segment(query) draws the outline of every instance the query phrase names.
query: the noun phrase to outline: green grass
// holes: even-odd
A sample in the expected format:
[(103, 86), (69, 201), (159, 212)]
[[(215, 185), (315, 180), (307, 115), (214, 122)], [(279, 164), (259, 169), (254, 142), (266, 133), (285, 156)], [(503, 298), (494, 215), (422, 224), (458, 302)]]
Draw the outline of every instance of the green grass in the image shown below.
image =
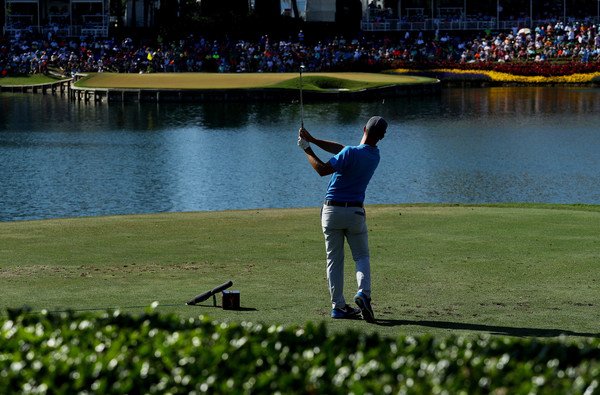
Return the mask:
[[(87, 88), (155, 89), (245, 89), (266, 88), (299, 89), (299, 73), (159, 73), (139, 74), (117, 73), (95, 73), (87, 76), (77, 81), (76, 86)], [(428, 83), (435, 82), (432, 78), (381, 73), (352, 73), (305, 73), (302, 79), (303, 89), (319, 91), (337, 89), (357, 90), (381, 86), (407, 84)]]
[[(388, 81), (360, 81), (342, 78), (318, 76), (319, 75), (310, 75), (302, 78), (302, 89), (308, 91), (320, 91), (318, 92), (345, 90), (348, 91), (355, 91), (401, 83), (415, 83), (415, 81), (392, 82)], [(300, 89), (300, 78), (296, 78), (274, 85), (268, 87), (272, 88), (295, 89)], [(430, 82), (424, 79), (420, 82)], [(434, 81), (434, 79), (429, 80)]]
[[(600, 278), (596, 267), (600, 257), (600, 206), (507, 204), (503, 205), (400, 205), (367, 207), (372, 261), (373, 305), (379, 324), (330, 319), (329, 297), (325, 277), (325, 255), (317, 208), (258, 210), (95, 217), (0, 223), (0, 283), (3, 289), (0, 310), (30, 306), (33, 310), (100, 309), (120, 307), (131, 313), (141, 312), (154, 301), (160, 302), (159, 311), (186, 317), (206, 316), (229, 323), (247, 321), (286, 325), (326, 322), (330, 331), (341, 332), (350, 329), (376, 331), (385, 336), (432, 334), (436, 336), (495, 334), (514, 336), (554, 337), (562, 333), (575, 337), (599, 335), (600, 318), (597, 313)], [(241, 294), (242, 311), (229, 311), (212, 307), (212, 299), (199, 306), (186, 306), (185, 301), (230, 279)], [(354, 267), (348, 251), (345, 295), (350, 303), (355, 290)]]
[(17, 77), (4, 77), (0, 78), (0, 86), (6, 86), (29, 85), (33, 85), (50, 83), (59, 81), (61, 79), (46, 75), (34, 74), (32, 75), (24, 75)]
[[(357, 90), (369, 88), (377, 86), (384, 85), (385, 83), (362, 82), (330, 77), (308, 76), (310, 77), (304, 77), (302, 81), (302, 90), (313, 91), (344, 90)], [(300, 89), (300, 78), (296, 78), (273, 86), (271, 87), (275, 88)]]

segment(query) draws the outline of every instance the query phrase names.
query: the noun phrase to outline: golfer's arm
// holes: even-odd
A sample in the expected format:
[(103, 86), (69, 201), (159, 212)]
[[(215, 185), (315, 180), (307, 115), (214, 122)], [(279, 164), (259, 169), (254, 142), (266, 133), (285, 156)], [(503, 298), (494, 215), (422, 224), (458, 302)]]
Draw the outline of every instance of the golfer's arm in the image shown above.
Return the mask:
[(336, 154), (340, 152), (345, 146), (339, 143), (331, 141), (329, 141), (313, 138), (312, 142), (320, 148), (326, 151), (335, 155)]
[(330, 174), (334, 174), (335, 170), (329, 162), (325, 163), (319, 159), (310, 147), (309, 147), (304, 151), (311, 165), (316, 172), (321, 176), (325, 176)]

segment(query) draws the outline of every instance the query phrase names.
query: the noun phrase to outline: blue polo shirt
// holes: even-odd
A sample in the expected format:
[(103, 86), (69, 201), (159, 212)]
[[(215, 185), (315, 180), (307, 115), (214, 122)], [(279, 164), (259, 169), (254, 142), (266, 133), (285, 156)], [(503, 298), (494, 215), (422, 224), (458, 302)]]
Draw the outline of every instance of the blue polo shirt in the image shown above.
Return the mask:
[(335, 171), (332, 175), (327, 191), (325, 199), (346, 202), (364, 202), (366, 189), (380, 161), (379, 148), (364, 144), (359, 146), (347, 146), (336, 155), (329, 160)]

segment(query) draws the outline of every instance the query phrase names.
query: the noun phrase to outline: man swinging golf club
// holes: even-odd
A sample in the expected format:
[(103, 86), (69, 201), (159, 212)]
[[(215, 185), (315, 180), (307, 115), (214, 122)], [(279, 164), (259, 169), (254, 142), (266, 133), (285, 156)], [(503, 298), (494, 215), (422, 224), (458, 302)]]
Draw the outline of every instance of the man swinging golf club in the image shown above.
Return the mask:
[[(321, 213), (321, 221), (325, 240), (327, 256), (327, 276), (332, 305), (332, 318), (358, 318), (360, 312), (365, 321), (374, 323), (375, 319), (371, 304), (370, 260), (365, 210), (363, 206), (366, 188), (380, 161), (380, 154), (376, 144), (384, 137), (388, 124), (381, 116), (372, 116), (364, 127), (362, 139), (359, 146), (345, 146), (339, 143), (315, 138), (302, 126), (299, 131), (298, 144), (304, 151), (310, 164), (320, 176), (332, 175), (326, 194)], [(360, 309), (347, 305), (343, 293), (344, 249), (345, 238), (350, 247), (356, 266), (356, 276), (359, 290), (353, 299)], [(320, 160), (310, 146), (310, 142), (334, 155), (326, 164)]]

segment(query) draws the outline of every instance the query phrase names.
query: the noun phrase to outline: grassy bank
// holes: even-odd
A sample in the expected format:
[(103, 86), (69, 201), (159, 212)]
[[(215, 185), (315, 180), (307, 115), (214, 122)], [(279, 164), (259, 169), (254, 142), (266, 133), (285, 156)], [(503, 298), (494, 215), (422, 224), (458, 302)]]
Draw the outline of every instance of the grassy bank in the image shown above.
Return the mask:
[[(497, 334), (513, 336), (597, 336), (600, 319), (597, 315), (599, 278), (596, 268), (599, 256), (600, 207), (594, 206), (502, 205), (494, 206), (412, 206), (368, 206), (373, 278), (373, 305), (379, 325), (329, 319), (330, 309), (324, 266), (324, 244), (319, 227), (319, 208), (162, 214), (64, 219), (0, 223), (0, 280), (4, 292), (0, 309), (30, 306), (33, 310), (100, 309), (119, 307), (136, 314), (156, 300), (160, 311), (191, 318), (203, 314), (223, 321), (294, 325), (324, 322), (336, 333), (351, 328), (393, 336), (399, 334)], [(195, 307), (184, 305), (193, 296), (231, 279), (241, 294), (242, 311), (229, 311), (212, 307), (212, 299)], [(346, 266), (346, 296), (350, 302), (355, 286), (352, 262)]]

